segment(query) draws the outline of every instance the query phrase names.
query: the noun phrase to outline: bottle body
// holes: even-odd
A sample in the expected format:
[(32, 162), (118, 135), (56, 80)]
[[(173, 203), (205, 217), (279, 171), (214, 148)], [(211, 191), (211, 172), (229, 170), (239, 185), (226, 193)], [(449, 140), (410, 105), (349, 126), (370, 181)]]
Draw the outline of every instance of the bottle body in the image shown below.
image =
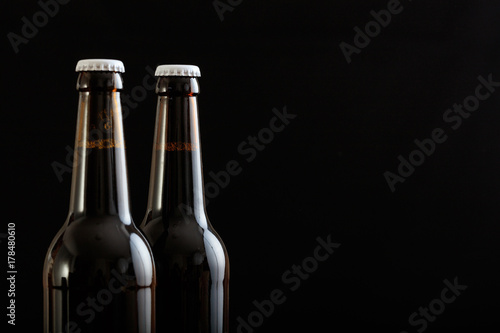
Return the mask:
[(151, 250), (146, 240), (134, 224), (129, 209), (125, 154), (120, 103), (121, 77), (119, 73), (108, 71), (104, 72), (81, 72), (78, 79), (79, 105), (70, 207), (67, 219), (49, 247), (44, 265), (43, 279), (44, 293), (44, 333), (74, 332), (112, 332), (149, 333), (155, 331), (154, 324), (155, 268)]
[(148, 210), (140, 227), (151, 245), (157, 269), (157, 315), (156, 326), (159, 332), (202, 332), (221, 333), (228, 331), (229, 263), (226, 249), (221, 239), (208, 220), (204, 202), (201, 151), (199, 136), (197, 102), (198, 86), (197, 79), (193, 77), (160, 77), (157, 87), (158, 102), (148, 205)]
[[(72, 215), (68, 218), (70, 223), (58, 233), (49, 250), (44, 269), (44, 332), (56, 333), (65, 332), (154, 332), (154, 295), (152, 259), (147, 244), (135, 228), (125, 224), (116, 215), (104, 216), (84, 217), (71, 221)], [(109, 234), (114, 235), (111, 240)]]
[[(211, 229), (201, 227), (209, 221), (190, 216), (179, 216), (167, 218), (146, 219), (143, 229), (145, 235), (150, 240), (157, 268), (156, 306), (157, 312), (156, 325), (158, 332), (228, 332), (228, 297), (229, 269), (227, 253), (223, 243), (218, 235)], [(159, 228), (164, 230), (154, 242), (153, 240)]]

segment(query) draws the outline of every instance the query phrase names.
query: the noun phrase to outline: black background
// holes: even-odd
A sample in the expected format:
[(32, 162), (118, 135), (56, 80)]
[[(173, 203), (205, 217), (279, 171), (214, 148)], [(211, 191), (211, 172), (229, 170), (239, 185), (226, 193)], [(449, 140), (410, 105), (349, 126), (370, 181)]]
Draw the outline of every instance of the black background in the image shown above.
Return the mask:
[[(16, 223), (16, 326), (8, 331), (22, 331), (32, 324), (42, 330), (42, 270), (44, 257), (51, 240), (66, 218), (70, 188), (70, 173), (63, 174), (61, 183), (52, 168), (53, 162), (66, 163), (66, 146), (73, 147), (77, 106), (75, 63), (82, 58), (116, 58), (125, 62), (125, 94), (130, 95), (148, 74), (146, 68), (167, 63), (197, 64), (201, 69), (199, 106), (205, 181), (210, 182), (209, 172), (222, 171), (230, 160), (237, 160), (243, 169), (208, 205), (208, 215), (228, 248), (231, 264), (231, 332), (237, 332), (237, 317), (247, 318), (256, 309), (253, 302), (266, 300), (273, 289), (283, 290), (286, 300), (253, 331), (258, 332), (308, 331), (353, 332), (377, 328), (389, 332), (416, 332), (423, 325), (411, 326), (408, 317), (440, 296), (446, 279), (468, 286), (424, 331), (428, 332), (452, 332), (475, 329), (498, 330), (500, 232), (498, 206), (500, 199), (500, 91), (493, 92), (455, 131), (443, 118), (445, 111), (475, 93), (479, 75), (500, 83), (500, 3), (493, 1), (401, 0), (402, 9), (348, 64), (339, 45), (342, 41), (353, 45), (356, 25), (362, 29), (374, 18), (369, 12), (386, 9), (389, 1), (233, 1), (232, 11), (224, 12), (222, 21), (211, 1), (71, 1), (60, 8), (16, 54), (6, 35), (11, 32), (22, 36), (23, 16), (33, 23), (33, 15), (42, 9), (35, 1), (2, 2), (2, 105), (1, 132), (3, 208), (3, 234), (9, 221)], [(140, 224), (146, 207), (156, 100), (152, 90), (124, 119), (133, 217)], [(417, 147), (413, 141), (428, 139), (435, 128), (443, 128), (448, 138), (392, 192), (384, 177), (384, 171), (398, 173), (399, 155), (407, 158)], [(292, 292), (281, 276), (313, 254), (318, 237), (327, 238), (342, 245)], [(268, 126), (274, 109), (284, 109), (295, 117), (250, 163), (238, 150), (238, 145)], [(6, 271), (7, 243), (2, 239), (1, 268)], [(6, 314), (8, 285), (4, 285), (2, 310)]]

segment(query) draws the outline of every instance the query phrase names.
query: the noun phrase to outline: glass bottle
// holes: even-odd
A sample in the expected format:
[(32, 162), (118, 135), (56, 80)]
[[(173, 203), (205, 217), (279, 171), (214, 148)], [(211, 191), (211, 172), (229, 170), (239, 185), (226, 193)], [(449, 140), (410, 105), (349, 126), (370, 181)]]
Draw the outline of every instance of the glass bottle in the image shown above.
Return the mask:
[(143, 231), (151, 245), (157, 267), (157, 328), (159, 332), (201, 332), (220, 333), (228, 331), (228, 309), (229, 265), (227, 252), (221, 239), (208, 220), (205, 204), (197, 98), (199, 91), (198, 79), (200, 72), (198, 66), (186, 65), (163, 65), (156, 68), (158, 98), (147, 213), (140, 227)]
[(47, 253), (43, 271), (44, 303), (44, 333), (115, 332), (146, 333), (155, 332), (154, 322), (155, 306), (154, 300), (156, 279), (154, 262), (149, 244), (134, 224), (129, 208), (128, 184), (120, 96), (123, 85), (121, 74), (124, 70), (123, 62), (117, 60), (103, 59), (85, 59), (78, 62), (75, 70), (79, 73), (77, 84), (79, 95), (76, 137), (69, 212), (66, 221), (53, 240)]

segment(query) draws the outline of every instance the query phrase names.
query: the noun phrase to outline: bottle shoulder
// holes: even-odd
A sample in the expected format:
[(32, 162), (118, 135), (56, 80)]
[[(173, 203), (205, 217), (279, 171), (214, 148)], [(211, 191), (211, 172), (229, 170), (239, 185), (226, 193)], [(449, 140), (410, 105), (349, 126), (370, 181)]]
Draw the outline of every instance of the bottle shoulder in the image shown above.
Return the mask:
[(148, 243), (140, 231), (132, 224), (126, 225), (117, 217), (106, 216), (108, 217), (85, 217), (77, 219), (64, 226), (56, 236), (49, 248), (44, 266), (44, 285), (60, 286), (72, 281), (90, 281), (94, 279), (119, 273), (135, 284), (146, 286), (151, 284), (154, 278), (154, 259)]
[(196, 216), (192, 215), (186, 216), (171, 216), (159, 214), (155, 216), (151, 213), (147, 213), (139, 228), (146, 236), (149, 242), (154, 242), (154, 239), (163, 235), (167, 234), (171, 235), (175, 238), (181, 238), (184, 236), (190, 236), (194, 234), (198, 234), (202, 235), (206, 232), (215, 234), (218, 239), (220, 238), (206, 215), (202, 215)]
[(85, 216), (72, 221), (69, 219), (56, 235), (52, 242), (47, 254), (46, 262), (59, 260), (70, 261), (79, 258), (79, 260), (108, 260), (113, 261), (123, 257), (127, 260), (132, 256), (134, 251), (141, 251), (143, 258), (153, 257), (147, 241), (143, 235), (133, 223), (127, 225), (122, 222), (118, 216), (97, 216), (91, 217)]
[(175, 216), (165, 216), (161, 215), (154, 218), (147, 214), (145, 219), (140, 228), (155, 251), (160, 251), (184, 253), (189, 253), (203, 249), (203, 253), (208, 249), (218, 249), (217, 252), (226, 253), (225, 247), (221, 238), (214, 229), (206, 217), (184, 216), (177, 217)]

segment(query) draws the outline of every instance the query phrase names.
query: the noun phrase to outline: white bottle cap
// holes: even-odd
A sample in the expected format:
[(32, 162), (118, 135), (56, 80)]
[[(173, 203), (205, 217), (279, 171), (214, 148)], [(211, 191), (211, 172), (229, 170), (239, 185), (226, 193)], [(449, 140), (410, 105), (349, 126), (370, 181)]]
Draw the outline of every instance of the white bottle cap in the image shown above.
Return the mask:
[(76, 69), (77, 72), (84, 71), (110, 71), (123, 73), (125, 70), (124, 65), (122, 61), (111, 59), (84, 59), (77, 62)]
[(155, 76), (176, 76), (197, 77), (201, 76), (200, 70), (198, 66), (190, 65), (184, 65), (176, 64), (174, 65), (161, 65), (157, 67), (155, 72)]

